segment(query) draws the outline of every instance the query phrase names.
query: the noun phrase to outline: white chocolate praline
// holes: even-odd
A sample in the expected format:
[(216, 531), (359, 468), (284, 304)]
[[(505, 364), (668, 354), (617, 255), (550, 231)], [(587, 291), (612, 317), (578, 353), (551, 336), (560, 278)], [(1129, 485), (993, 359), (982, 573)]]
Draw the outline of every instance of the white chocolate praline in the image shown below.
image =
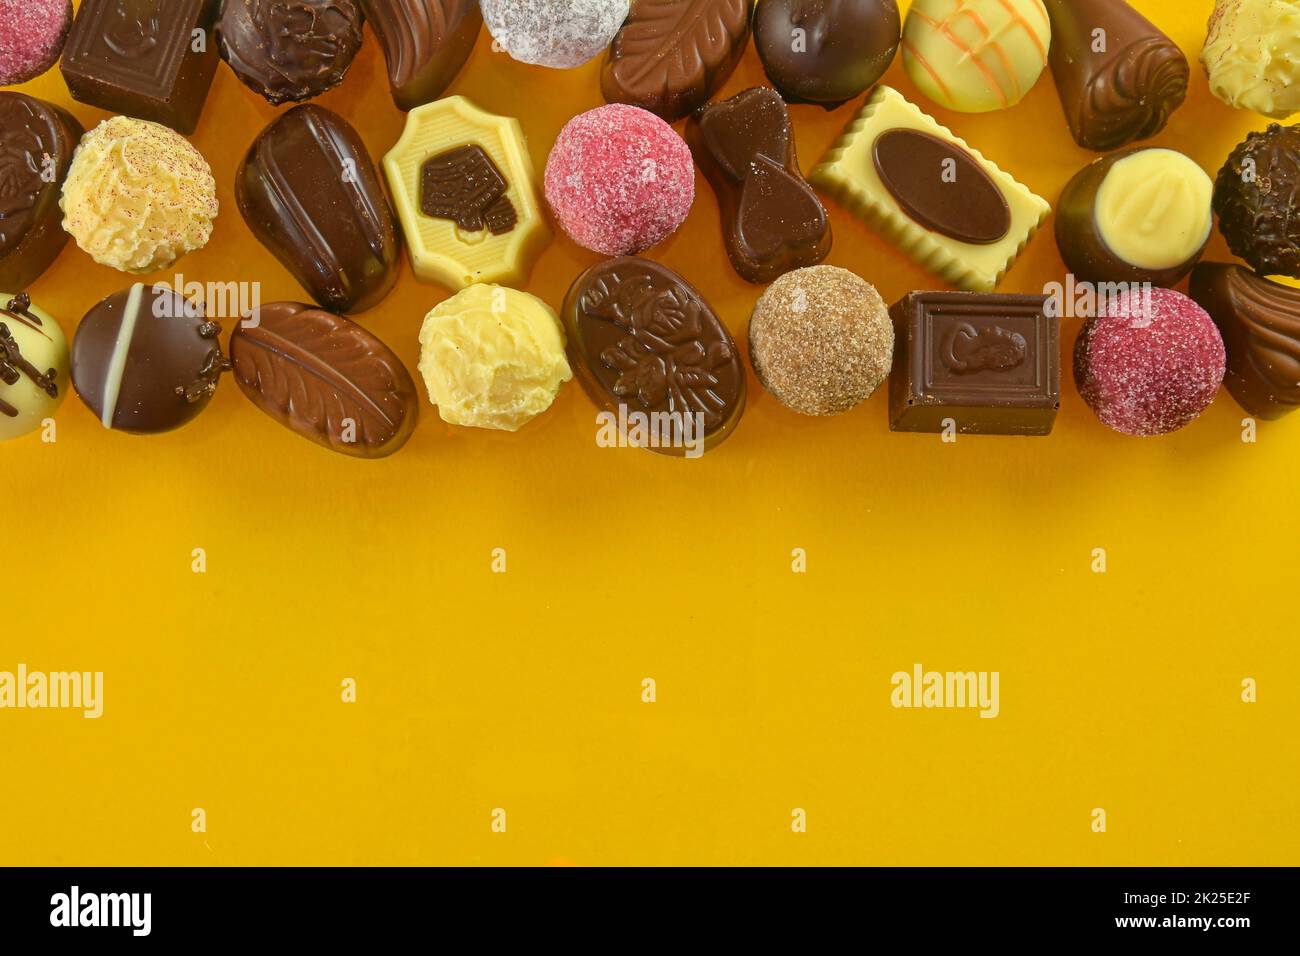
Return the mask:
[(182, 135), (156, 123), (120, 116), (105, 120), (81, 139), (65, 182), (60, 205), (64, 213), (63, 227), (96, 262), (132, 274), (144, 274), (168, 267), (185, 254), (207, 245), (219, 207), (212, 170), (201, 154)]
[[(71, 389), (69, 351), (65, 336), (59, 324), (42, 309), (30, 304), (24, 312), (16, 307), (14, 293), (0, 294), (0, 360), (8, 377), (17, 377), (11, 386), (0, 376), (0, 441), (11, 440), (32, 433), (56, 413)], [(54, 373), (47, 382), (53, 385), (54, 395), (31, 375), (45, 378), (52, 369)], [(17, 355), (10, 354), (7, 342), (17, 347)]]
[(1093, 215), (1101, 238), (1118, 259), (1138, 268), (1158, 270), (1178, 267), (1188, 262), (1205, 246), (1212, 228), (1213, 182), (1195, 161), (1176, 150), (1154, 148), (1140, 150), (1115, 162), (1098, 188)]
[(1273, 118), (1283, 118), (1300, 110), (1300, 0), (1218, 0), (1210, 20), (1208, 35), (1201, 57), (1213, 94), (1230, 106), (1254, 111)]
[(914, 0), (905, 22), (902, 44), (904, 64), (910, 77), (926, 96), (947, 109), (975, 113), (1008, 108), (1020, 102), (1036, 83), (1047, 63), (1051, 37), (1050, 21), (1042, 0)]
[(498, 46), (516, 60), (525, 63), (560, 69), (572, 68), (583, 65), (598, 56), (610, 45), (629, 14), (630, 0), (479, 0), (484, 23)]
[(562, 384), (573, 377), (565, 352), (565, 334), (557, 314), (541, 300), (527, 293), (496, 285), (474, 284), (437, 306), (426, 316), (420, 334), (421, 354), (419, 367), (432, 401), (443, 420), (451, 424), (515, 432), (551, 406)]

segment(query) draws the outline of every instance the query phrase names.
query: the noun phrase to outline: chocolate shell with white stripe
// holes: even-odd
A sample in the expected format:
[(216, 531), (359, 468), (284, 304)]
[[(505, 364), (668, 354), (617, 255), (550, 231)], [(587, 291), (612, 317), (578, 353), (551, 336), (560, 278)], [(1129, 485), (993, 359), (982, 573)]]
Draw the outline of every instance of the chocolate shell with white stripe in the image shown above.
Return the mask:
[(81, 322), (74, 339), (71, 355), (72, 385), (81, 399), (107, 429), (136, 434), (158, 434), (188, 424), (206, 408), (217, 388), (221, 374), (231, 368), (218, 342), (222, 326), (207, 319), (201, 307), (164, 285), (149, 286), (138, 283), (96, 304)]

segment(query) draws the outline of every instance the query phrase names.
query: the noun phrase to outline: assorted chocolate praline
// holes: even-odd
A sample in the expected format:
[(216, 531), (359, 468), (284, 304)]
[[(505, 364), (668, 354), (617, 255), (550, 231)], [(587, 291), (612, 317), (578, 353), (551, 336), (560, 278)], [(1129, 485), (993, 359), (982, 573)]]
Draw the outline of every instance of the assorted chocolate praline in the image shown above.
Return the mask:
[[(310, 99), (341, 84), (362, 44), (367, 17), (382, 47), (395, 105), (409, 111), (441, 99), (470, 56), (484, 21), (514, 59), (557, 68), (576, 66), (608, 47), (600, 82), (612, 117), (619, 108), (655, 122), (685, 120), (689, 151), (718, 197), (726, 252), (742, 279), (770, 284), (750, 323), (751, 356), (760, 379), (784, 404), (807, 414), (837, 414), (873, 393), (894, 357), (890, 417), (894, 429), (930, 431), (951, 417), (963, 433), (1048, 434), (1059, 405), (1059, 330), (1045, 298), (991, 292), (1047, 213), (1047, 204), (896, 92), (880, 86), (811, 177), (924, 265), (969, 292), (912, 292), (887, 313), (873, 287), (844, 270), (817, 266), (831, 250), (830, 217), (800, 168), (788, 102), (835, 108), (871, 90), (903, 47), (908, 73), (928, 97), (953, 110), (974, 112), (1015, 106), (1049, 59), (1071, 134), (1082, 147), (1110, 153), (1079, 172), (1062, 193), (1055, 224), (1060, 255), (1075, 281), (1161, 287), (1152, 303), (1132, 298), (1088, 323), (1076, 350), (1076, 375), (1093, 409), (1117, 430), (1150, 435), (1181, 427), (1211, 401), (1223, 349), (1229, 390), (1253, 416), (1278, 418), (1300, 406), (1300, 292), (1268, 276), (1300, 276), (1300, 126), (1270, 125), (1236, 147), (1213, 184), (1188, 157), (1168, 148), (1114, 149), (1158, 133), (1185, 98), (1190, 70), (1181, 49), (1124, 0), (974, 0), (960, 11), (918, 0), (904, 26), (896, 0), (754, 0), (598, 0), (566, 0), (555, 11), (450, 0), (84, 0), (73, 23), (51, 28), (55, 49), (69, 31), (61, 68), (75, 99), (188, 133), (195, 128), (219, 53), (242, 82), (276, 105)], [(378, 173), (356, 129), (332, 111), (308, 105), (283, 113), (256, 139), (237, 175), (237, 202), (252, 232), (323, 306), (276, 302), (239, 324), (230, 346), (240, 387), (266, 413), (313, 441), (354, 457), (385, 457), (410, 437), (418, 409), (412, 377), (381, 341), (342, 315), (375, 307), (396, 284), (402, 237)], [(10, 390), (1, 413), (16, 421), (20, 398), (34, 415), (61, 401), (60, 360), (79, 395), (108, 428), (148, 435), (185, 425), (205, 407), (231, 363), (203, 309), (165, 286), (138, 284), (104, 300), (87, 314), (62, 360), (57, 325), (17, 292), (0, 313), (0, 378)], [(588, 268), (573, 285), (562, 315), (577, 376), (600, 407), (703, 414), (709, 447), (731, 434), (745, 406), (745, 376), (728, 329), (686, 279), (654, 261), (624, 256)], [(413, 261), (431, 275), (472, 289), (490, 263), (477, 264), (476, 247), (496, 241), (493, 259), (518, 268), (536, 253), (521, 247), (532, 233), (527, 145), (497, 134), (515, 120), (461, 118), (442, 148), (419, 155), (415, 190), (398, 204), (424, 241), (426, 221), (453, 233), (462, 262), (435, 263), (424, 244)], [(0, 93), (0, 287), (20, 289), (38, 278), (66, 244), (64, 183), (84, 129), (64, 109), (13, 91)], [(636, 226), (623, 188), (593, 191), (613, 170), (607, 152), (622, 129), (593, 110), (591, 157), (547, 169), (547, 195), (568, 232)], [(1235, 77), (1213, 44), (1250, 28), (1217, 12), (1205, 58), (1220, 97), (1279, 116), (1272, 73)], [(772, 88), (754, 88), (710, 104), (736, 67), (751, 33)], [(669, 193), (662, 156), (647, 153), (637, 171), (649, 217)], [(1215, 212), (1230, 249), (1250, 265), (1200, 265)], [(667, 227), (624, 243), (581, 242), (609, 252), (637, 251), (671, 234)], [(516, 305), (525, 324), (549, 328), (550, 307), (533, 299)], [(495, 395), (480, 417), (491, 427), (519, 427)], [(1162, 376), (1195, 367), (1195, 385), (1176, 395)], [(809, 368), (839, 361), (845, 374), (833, 389)], [(484, 368), (494, 367), (492, 339), (473, 335)], [(54, 62), (34, 51), (14, 83)], [(1168, 291), (1192, 272), (1191, 299)], [(1153, 359), (1188, 361), (1151, 375)], [(690, 176), (682, 173), (682, 211), (689, 209)], [(210, 34), (213, 44), (161, 41)], [(567, 377), (553, 354), (553, 389)], [(1137, 367), (1150, 379), (1128, 394)]]

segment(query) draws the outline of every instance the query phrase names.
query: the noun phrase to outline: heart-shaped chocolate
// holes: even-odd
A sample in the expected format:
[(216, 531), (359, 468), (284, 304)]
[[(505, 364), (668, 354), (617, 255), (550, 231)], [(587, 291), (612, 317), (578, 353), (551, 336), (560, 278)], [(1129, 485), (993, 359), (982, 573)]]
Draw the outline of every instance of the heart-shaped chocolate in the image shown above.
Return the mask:
[(791, 175), (786, 169), (764, 156), (758, 156), (743, 184), (737, 216), (735, 235), (739, 253), (746, 258), (762, 262), (775, 262), (787, 257), (798, 257), (801, 250), (818, 244), (827, 231), (827, 214), (811, 187), (804, 181)]

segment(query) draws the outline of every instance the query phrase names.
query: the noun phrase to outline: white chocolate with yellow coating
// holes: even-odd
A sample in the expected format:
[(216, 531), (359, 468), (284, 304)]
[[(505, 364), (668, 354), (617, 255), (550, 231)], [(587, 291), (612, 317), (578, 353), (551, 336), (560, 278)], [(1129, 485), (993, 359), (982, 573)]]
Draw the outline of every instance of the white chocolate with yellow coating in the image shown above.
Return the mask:
[(559, 318), (547, 304), (529, 294), (497, 285), (474, 284), (434, 308), (425, 319), (420, 334), (421, 354), (419, 367), (432, 401), (444, 421), (456, 425), (516, 431), (551, 406), (562, 384), (573, 377), (565, 352), (565, 335)]
[[(1050, 205), (893, 89), (880, 84), (830, 152), (814, 170), (809, 180), (899, 247), (905, 254), (958, 288), (967, 291), (992, 291), (1052, 209)], [(1007, 205), (1010, 223), (1007, 233), (996, 242), (985, 244), (964, 243), (926, 228), (910, 218), (882, 181), (874, 163), (875, 142), (885, 133), (895, 129), (914, 130), (947, 141), (969, 154), (1002, 193)]]
[(169, 128), (147, 121), (120, 116), (105, 120), (81, 139), (63, 187), (61, 206), (64, 213), (64, 228), (96, 262), (132, 274), (144, 274), (168, 267), (185, 254), (207, 245), (219, 207), (212, 170), (204, 158), (186, 139)]
[(1138, 268), (1156, 270), (1175, 268), (1189, 261), (1203, 249), (1209, 237), (1213, 221), (1212, 204), (1214, 183), (1196, 162), (1176, 150), (1154, 148), (1140, 150), (1115, 162), (1098, 188), (1093, 215), (1101, 238), (1116, 258)]
[(902, 41), (904, 66), (912, 80), (927, 97), (947, 109), (973, 113), (1004, 109), (1018, 104), (1036, 83), (1047, 64), (1051, 37), (1050, 21), (1042, 0), (914, 0), (906, 19)]
[(1208, 36), (1201, 57), (1213, 93), (1230, 106), (1255, 111), (1273, 118), (1283, 118), (1300, 110), (1300, 0), (1218, 0), (1210, 20)]

